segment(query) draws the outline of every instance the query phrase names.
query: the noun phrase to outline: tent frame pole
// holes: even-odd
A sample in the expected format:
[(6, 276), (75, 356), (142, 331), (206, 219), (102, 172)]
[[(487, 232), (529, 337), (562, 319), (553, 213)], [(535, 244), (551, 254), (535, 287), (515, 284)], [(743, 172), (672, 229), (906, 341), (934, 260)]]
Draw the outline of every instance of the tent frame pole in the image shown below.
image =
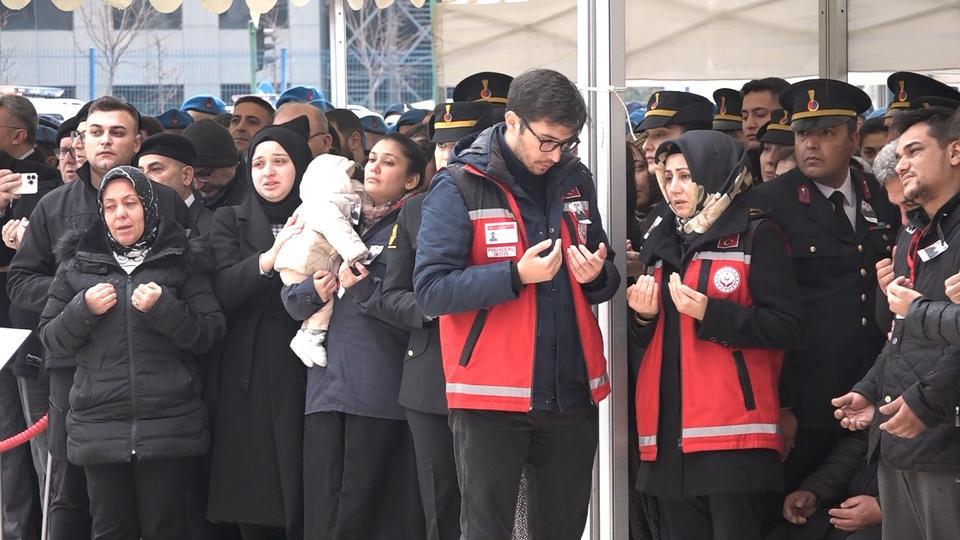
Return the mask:
[(331, 100), (335, 107), (345, 108), (348, 102), (347, 91), (347, 44), (344, 0), (328, 0), (329, 14), (330, 65), (331, 77)]
[(823, 78), (829, 78), (846, 81), (848, 73), (848, 0), (819, 0), (819, 76)]

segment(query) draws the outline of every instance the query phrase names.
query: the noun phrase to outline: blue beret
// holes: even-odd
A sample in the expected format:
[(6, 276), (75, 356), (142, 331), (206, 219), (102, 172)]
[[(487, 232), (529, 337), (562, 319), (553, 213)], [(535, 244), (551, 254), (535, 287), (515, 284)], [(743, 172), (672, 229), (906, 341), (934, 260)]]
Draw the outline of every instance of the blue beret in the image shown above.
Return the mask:
[(290, 102), (310, 103), (316, 100), (325, 100), (324, 94), (315, 87), (298, 85), (288, 89), (280, 95), (276, 103), (276, 107), (278, 108), (285, 103)]
[(206, 94), (200, 94), (189, 98), (184, 101), (180, 108), (181, 111), (186, 112), (191, 110), (216, 115), (222, 114), (226, 112), (225, 103), (220, 99), (212, 95)]
[(364, 131), (375, 133), (383, 135), (387, 133), (387, 127), (383, 119), (378, 115), (374, 114), (370, 114), (360, 119)]
[(335, 108), (332, 103), (325, 99), (317, 99), (309, 102), (309, 104), (319, 109), (325, 113), (330, 111)]
[(414, 125), (423, 122), (424, 118), (432, 111), (428, 111), (419, 109), (410, 109), (403, 113), (396, 123), (397, 127), (408, 125)]
[(387, 108), (384, 113), (384, 117), (396, 114), (402, 115), (405, 112), (411, 108), (405, 104), (394, 104)]
[(172, 108), (155, 117), (164, 129), (184, 129), (185, 127), (193, 122), (192, 116), (178, 109)]
[(57, 131), (46, 125), (40, 125), (36, 132), (36, 142), (41, 143), (54, 145), (58, 145), (57, 136)]

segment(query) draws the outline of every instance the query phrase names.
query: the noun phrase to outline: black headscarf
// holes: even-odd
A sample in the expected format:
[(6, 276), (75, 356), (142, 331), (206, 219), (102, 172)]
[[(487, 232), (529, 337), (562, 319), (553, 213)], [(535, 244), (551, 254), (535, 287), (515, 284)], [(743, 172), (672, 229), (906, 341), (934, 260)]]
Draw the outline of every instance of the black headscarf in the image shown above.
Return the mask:
[(678, 232), (685, 237), (695, 237), (705, 232), (723, 213), (737, 195), (752, 184), (753, 180), (747, 166), (748, 157), (743, 145), (725, 133), (709, 130), (693, 130), (685, 133), (675, 139), (662, 143), (656, 151), (656, 173), (659, 186), (666, 202), (670, 205), (664, 173), (664, 168), (667, 157), (679, 153), (685, 157), (693, 182), (700, 188), (695, 215), (688, 218), (678, 219)]
[(266, 141), (275, 141), (288, 153), (295, 167), (295, 174), (294, 183), (289, 193), (283, 200), (276, 202), (267, 201), (254, 188), (253, 193), (260, 203), (271, 224), (284, 224), (301, 204), (299, 189), (302, 177), (312, 159), (312, 153), (307, 143), (309, 135), (309, 122), (306, 117), (298, 117), (286, 123), (267, 127), (259, 131), (252, 139), (249, 146), (247, 163), (248, 181), (252, 184), (252, 163), (255, 150), (258, 145)]
[(131, 258), (142, 256), (153, 244), (157, 237), (160, 224), (160, 217), (157, 202), (151, 181), (138, 168), (130, 166), (119, 166), (108, 171), (100, 185), (98, 200), (99, 211), (101, 219), (106, 227), (103, 203), (103, 193), (107, 185), (113, 181), (126, 180), (132, 184), (144, 210), (144, 228), (141, 236), (133, 245), (125, 246), (117, 241), (109, 231), (107, 226), (107, 236), (112, 251), (119, 255)]

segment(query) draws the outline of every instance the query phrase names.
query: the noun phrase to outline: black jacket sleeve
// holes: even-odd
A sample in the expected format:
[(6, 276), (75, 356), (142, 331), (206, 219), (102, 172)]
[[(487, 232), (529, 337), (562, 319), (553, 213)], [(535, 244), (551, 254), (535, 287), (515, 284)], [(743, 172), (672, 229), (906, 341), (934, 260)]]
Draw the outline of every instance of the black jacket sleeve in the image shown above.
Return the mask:
[(71, 357), (85, 345), (99, 318), (88, 309), (84, 297), (86, 290), (74, 290), (67, 277), (67, 267), (71, 261), (66, 261), (59, 269), (49, 289), (49, 297), (40, 317), (38, 331), (43, 346), (52, 354), (62, 357)]
[(11, 302), (24, 309), (37, 313), (43, 312), (49, 290), (57, 267), (53, 251), (53, 242), (49, 235), (44, 205), (39, 203), (31, 215), (21, 246), (12, 260), (8, 276), (7, 289)]
[(799, 489), (813, 492), (818, 498), (822, 507), (835, 505), (848, 498), (850, 493), (849, 484), (862, 468), (867, 467), (868, 434), (866, 430), (843, 435), (834, 448), (819, 467), (800, 483)]
[(193, 274), (188, 278), (180, 292), (181, 298), (177, 298), (169, 290), (164, 290), (151, 310), (142, 315), (159, 332), (165, 335), (180, 348), (198, 355), (206, 352), (226, 334), (226, 321), (213, 294), (209, 276), (205, 274)]
[(216, 267), (213, 280), (215, 297), (225, 311), (230, 311), (241, 307), (252, 297), (269, 291), (272, 281), (281, 279), (275, 272), (271, 277), (261, 275), (259, 264), (260, 253), (256, 252), (249, 255), (243, 255), (236, 217), (236, 207), (222, 207), (215, 212), (213, 225), (210, 234), (210, 242), (212, 246)]
[(419, 219), (420, 205), (412, 206), (408, 203), (399, 214), (393, 241), (387, 248), (387, 268), (382, 284), (381, 303), (383, 315), (390, 320), (392, 324), (407, 330), (421, 329), (429, 320), (419, 308), (413, 288), (413, 274), (416, 252), (415, 240), (419, 229)]
[(759, 224), (754, 234), (749, 281), (750, 292), (753, 300), (753, 306), (748, 307), (723, 300), (709, 299), (704, 317), (699, 326), (697, 338), (717, 341), (735, 348), (761, 348), (786, 349), (795, 345), (800, 339), (802, 330), (799, 293), (792, 263), (784, 236), (772, 221)]
[(281, 300), (288, 314), (294, 319), (300, 321), (308, 319), (321, 308), (325, 305), (325, 304), (316, 292), (312, 279), (308, 278), (301, 282), (284, 286), (281, 291)]
[(927, 374), (919, 381), (903, 393), (903, 398), (922, 421), (929, 427), (942, 423), (947, 416), (955, 416), (960, 419), (957, 407), (960, 406), (960, 356), (956, 352), (956, 347), (960, 347), (960, 306), (950, 302), (934, 301), (922, 297), (912, 302), (905, 320), (905, 334), (922, 336), (928, 340), (953, 346), (954, 354), (949, 355), (939, 362), (935, 370)]

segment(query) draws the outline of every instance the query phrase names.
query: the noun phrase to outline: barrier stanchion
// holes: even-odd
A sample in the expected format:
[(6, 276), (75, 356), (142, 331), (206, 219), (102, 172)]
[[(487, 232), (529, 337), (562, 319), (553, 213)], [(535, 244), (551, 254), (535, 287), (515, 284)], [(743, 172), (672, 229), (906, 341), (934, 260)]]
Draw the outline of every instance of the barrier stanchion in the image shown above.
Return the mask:
[[(28, 442), (41, 433), (46, 430), (49, 416), (45, 414), (42, 418), (22, 432), (6, 439), (0, 442), (0, 470), (2, 470), (2, 454), (10, 450)], [(2, 494), (2, 474), (0, 474), (0, 514), (2, 514), (3, 503)], [(0, 540), (3, 540), (4, 535), (2, 519), (0, 519)], [(47, 473), (47, 483), (49, 486), (49, 467)]]
[(48, 451), (46, 466), (44, 493), (42, 512), (41, 535), (41, 540), (47, 540), (48, 530), (49, 508), (51, 492), (51, 484), (52, 454)]

